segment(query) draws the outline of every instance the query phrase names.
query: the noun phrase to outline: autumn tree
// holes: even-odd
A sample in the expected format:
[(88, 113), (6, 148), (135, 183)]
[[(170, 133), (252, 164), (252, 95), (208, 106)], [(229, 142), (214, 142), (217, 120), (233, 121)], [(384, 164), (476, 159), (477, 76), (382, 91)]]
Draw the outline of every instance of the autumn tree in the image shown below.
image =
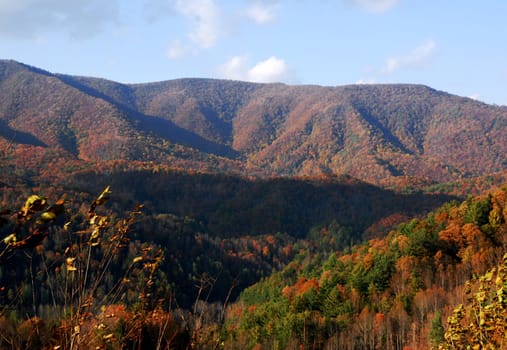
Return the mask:
[[(104, 207), (112, 194), (108, 186), (93, 201), (84, 215), (84, 222), (79, 222), (81, 215), (72, 215), (68, 212), (63, 198), (51, 205), (45, 197), (31, 194), (18, 212), (2, 211), (0, 216), (4, 228), (12, 233), (4, 237), (1, 254), (2, 265), (9, 264), (20, 257), (28, 257), (29, 266), (19, 287), (23, 292), (19, 297), (13, 293), (3, 296), (0, 319), (3, 323), (12, 322), (13, 332), (5, 331), (0, 341), (0, 347), (15, 346), (27, 341), (28, 337), (42, 348), (50, 345), (55, 348), (74, 349), (130, 346), (135, 348), (152, 340), (145, 333), (156, 327), (162, 335), (153, 345), (169, 344), (174, 336), (182, 331), (163, 310), (163, 300), (158, 298), (160, 288), (165, 288), (159, 269), (164, 260), (163, 251), (153, 245), (131, 244), (131, 228), (139, 215), (142, 206), (138, 206), (124, 218), (114, 218)], [(18, 325), (15, 319), (9, 316), (9, 309), (18, 309), (29, 318)], [(47, 323), (57, 323), (57, 328), (47, 335)], [(59, 223), (64, 226), (60, 230), (55, 226)], [(27, 335), (20, 338), (19, 334)]]
[(445, 333), (445, 342), (439, 347), (442, 349), (461, 349), (465, 348), (476, 349), (504, 349), (507, 345), (507, 254), (505, 254), (501, 263), (498, 267), (492, 269), (478, 279), (478, 281), (468, 283), (468, 303), (460, 305), (454, 309), (453, 313), (448, 320), (448, 327)]

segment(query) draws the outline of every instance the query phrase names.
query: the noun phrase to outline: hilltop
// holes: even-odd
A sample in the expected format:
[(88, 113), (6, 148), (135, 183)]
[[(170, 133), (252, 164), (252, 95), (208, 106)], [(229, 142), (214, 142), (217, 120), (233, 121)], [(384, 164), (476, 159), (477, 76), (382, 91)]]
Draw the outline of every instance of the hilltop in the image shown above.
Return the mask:
[(128, 167), (139, 168), (154, 165), (191, 170), (261, 176), (331, 176), (347, 174), (363, 181), (382, 186), (424, 185), (462, 180), (504, 171), (507, 166), (507, 109), (456, 96), (421, 85), (398, 84), (388, 85), (356, 85), (332, 87), (253, 83), (207, 79), (181, 79), (145, 84), (124, 84), (97, 78), (71, 76), (51, 73), (13, 61), (0, 61), (0, 147), (4, 150), (6, 167), (16, 157), (15, 166), (37, 174), (44, 170), (52, 172), (96, 167), (107, 168), (128, 163)]

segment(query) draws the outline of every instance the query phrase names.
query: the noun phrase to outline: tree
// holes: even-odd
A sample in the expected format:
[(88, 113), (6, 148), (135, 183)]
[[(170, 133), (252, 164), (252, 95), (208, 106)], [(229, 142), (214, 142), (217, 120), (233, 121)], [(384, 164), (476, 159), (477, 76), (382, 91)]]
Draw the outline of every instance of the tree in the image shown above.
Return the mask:
[(472, 281), (467, 284), (469, 298), (468, 299), (469, 303), (466, 305), (461, 304), (456, 307), (448, 320), (448, 328), (445, 334), (445, 342), (440, 345), (440, 349), (460, 349), (464, 348), (477, 349), (504, 349), (507, 345), (507, 254), (505, 254), (501, 263), (497, 268), (493, 268), (475, 282), (475, 291)]
[(443, 342), (444, 340), (445, 331), (443, 325), (442, 320), (442, 316), (441, 311), (438, 311), (435, 316), (433, 320), (431, 321), (430, 330), (430, 344), (432, 349), (437, 349), (439, 344)]
[[(111, 193), (108, 185), (91, 204), (86, 212), (75, 215), (67, 213), (63, 197), (51, 206), (46, 198), (36, 195), (29, 196), (20, 210), (14, 213), (3, 211), (0, 215), (8, 232), (12, 232), (3, 239), (0, 270), (5, 272), (5, 265), (28, 260), (29, 267), (18, 266), (23, 273), (18, 284), (21, 296), (12, 293), (2, 300), (0, 319), (13, 307), (23, 315), (27, 315), (28, 319), (17, 326), (17, 336), (10, 338), (8, 333), (0, 340), (0, 347), (17, 347), (29, 340), (39, 348), (63, 348), (68, 349), (145, 346), (148, 342), (155, 345), (150, 337), (146, 336), (154, 327), (161, 336), (157, 339), (158, 345), (169, 344), (180, 330), (166, 313), (161, 312), (162, 305), (156, 289), (168, 289), (159, 281), (159, 268), (164, 260), (163, 251), (154, 245), (140, 244), (131, 244), (130, 237), (132, 226), (141, 212), (142, 205), (137, 206), (124, 218), (115, 219), (104, 206), (109, 200)], [(49, 323), (58, 325), (51, 331), (41, 331), (44, 325)], [(62, 228), (58, 228), (61, 216), (65, 218)], [(39, 319), (42, 312), (47, 319)], [(107, 310), (126, 310), (121, 312)]]

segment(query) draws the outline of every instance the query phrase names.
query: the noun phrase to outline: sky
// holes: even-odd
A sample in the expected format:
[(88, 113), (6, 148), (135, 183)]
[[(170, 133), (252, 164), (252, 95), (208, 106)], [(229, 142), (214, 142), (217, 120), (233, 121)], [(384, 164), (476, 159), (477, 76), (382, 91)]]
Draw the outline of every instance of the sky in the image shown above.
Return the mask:
[(435, 89), (497, 105), (507, 105), (507, 0), (192, 0), (0, 0), (0, 59), (12, 59), (56, 73), (98, 77), (125, 83), (142, 83), (190, 77), (228, 79), (258, 82), (281, 82), (293, 85), (305, 84), (331, 86), (351, 84), (406, 83), (424, 84)]

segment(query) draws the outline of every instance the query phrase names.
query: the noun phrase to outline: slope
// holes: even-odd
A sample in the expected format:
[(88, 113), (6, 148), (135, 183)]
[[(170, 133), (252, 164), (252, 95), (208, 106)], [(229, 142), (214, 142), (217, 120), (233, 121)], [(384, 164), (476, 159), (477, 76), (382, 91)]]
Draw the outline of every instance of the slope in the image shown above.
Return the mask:
[(12, 61), (0, 61), (0, 117), (3, 145), (17, 143), (9, 156), (21, 153), (26, 159), (30, 154), (45, 152), (48, 156), (38, 158), (37, 163), (80, 161), (81, 166), (94, 166), (89, 162), (99, 162), (103, 168), (122, 161), (133, 167), (145, 167), (156, 162), (158, 166), (222, 172), (232, 171), (263, 176), (313, 176), (325, 174), (340, 175), (347, 174), (373, 184), (385, 186), (425, 185), (474, 178), (507, 169), (507, 109), (452, 95), (419, 85), (357, 85), (334, 87), (263, 84), (207, 79), (181, 79), (155, 83), (128, 85), (96, 78), (66, 76), (50, 73)]
[[(446, 204), (423, 219), (415, 219), (400, 225), (385, 238), (372, 240), (343, 251), (332, 252), (328, 255), (318, 254), (309, 250), (289, 264), (284, 269), (244, 291), (239, 302), (231, 310), (228, 324), (230, 348), (261, 346), (265, 348), (277, 347), (334, 348), (346, 349), (361, 348), (405, 348), (426, 349), (443, 339), (443, 330), (439, 336), (430, 333), (431, 323), (441, 322), (451, 315), (454, 305), (471, 302), (477, 309), (489, 297), (482, 289), (472, 294), (475, 298), (463, 298), (472, 285), (468, 281), (498, 265), (504, 256), (507, 228), (507, 188), (503, 187), (484, 196), (468, 199), (461, 203)], [(468, 324), (458, 332), (458, 321), (451, 325), (459, 336), (451, 339), (466, 344), (473, 340), (466, 338)], [(491, 308), (481, 309), (481, 319), (493, 313)], [(492, 328), (481, 323), (483, 330), (491, 333)], [(456, 318), (463, 318), (463, 311), (453, 313)], [(497, 284), (498, 290), (502, 291), (502, 286)]]
[[(155, 162), (163, 165), (184, 166), (191, 168), (207, 168), (206, 162), (212, 162), (214, 166), (235, 167), (234, 163), (214, 154), (226, 153), (226, 147), (216, 145), (180, 128), (169, 121), (153, 116), (144, 115), (126, 105), (117, 103), (113, 98), (80, 84), (72, 78), (53, 74), (17, 63), (1, 61), (0, 66), (0, 122), (3, 126), (1, 134), (2, 147), (5, 159), (4, 165), (13, 161), (18, 168), (23, 171), (30, 169), (36, 176), (49, 173), (64, 173), (73, 169), (96, 167), (109, 167), (116, 162), (128, 163), (136, 160), (145, 163)], [(201, 154), (200, 148), (206, 149), (206, 154)]]

